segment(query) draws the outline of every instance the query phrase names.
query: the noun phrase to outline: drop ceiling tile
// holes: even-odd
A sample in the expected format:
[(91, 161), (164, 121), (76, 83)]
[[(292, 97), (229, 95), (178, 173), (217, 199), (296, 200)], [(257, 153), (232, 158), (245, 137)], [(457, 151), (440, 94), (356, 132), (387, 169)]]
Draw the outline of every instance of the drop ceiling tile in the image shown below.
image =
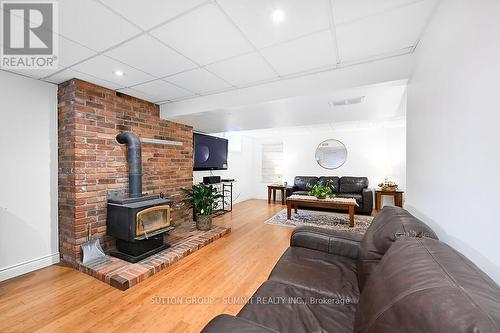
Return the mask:
[(90, 49), (61, 36), (59, 36), (59, 56), (59, 65), (63, 67), (68, 67), (78, 62), (97, 54), (96, 52)]
[(77, 73), (73, 70), (69, 69), (66, 69), (54, 75), (48, 77), (43, 80), (46, 81), (58, 84), (62, 83), (76, 77)]
[(64, 36), (90, 48), (97, 51), (102, 51), (123, 41), (132, 37), (140, 32), (140, 30), (99, 3), (91, 0), (59, 0), (59, 33)]
[(336, 25), (342, 24), (374, 15), (383, 13), (389, 10), (393, 9), (423, 0), (383, 0), (379, 1), (367, 0), (332, 0), (332, 5), (334, 21)]
[(336, 57), (334, 51), (334, 46), (332, 40), (332, 36), (329, 30), (284, 43), (280, 44), (261, 50), (262, 54), (281, 75), (286, 75), (336, 65)]
[[(122, 87), (128, 87), (156, 79), (152, 76), (130, 67), (115, 60), (102, 55), (84, 62), (73, 67), (76, 70), (83, 73), (94, 76), (107, 81), (113, 82), (113, 83)], [(121, 71), (125, 74), (121, 76), (115, 75), (115, 71)]]
[(144, 35), (125, 43), (117, 48), (105, 53), (107, 55), (111, 57), (150, 74), (158, 78), (174, 74), (198, 67), (193, 62), (164, 45), (154, 38), (148, 35)]
[(57, 72), (61, 70), (63, 68), (58, 68), (56, 69), (14, 69), (10, 70), (10, 68), (8, 71), (36, 79), (39, 79), (52, 75)]
[(236, 28), (231, 24), (220, 10), (213, 4), (208, 4), (192, 12), (154, 30), (151, 33), (158, 38), (175, 49), (201, 65), (207, 64), (252, 51), (251, 45), (244, 39)]
[(191, 96), (187, 96), (164, 101), (159, 101), (158, 104), (167, 104), (165, 103), (180, 101), (189, 99), (197, 97), (199, 97), (199, 95), (189, 95)]
[(191, 9), (196, 6), (206, 1), (207, 0), (148, 0), (146, 5), (135, 0), (100, 0), (100, 1), (145, 30), (149, 29)]
[(434, 7), (435, 1), (433, 0), (419, 2), (396, 10), (392, 10), (380, 15), (376, 15), (362, 20), (355, 21), (351, 23), (338, 26), (336, 30), (339, 53), (342, 62), (358, 60), (414, 46), (430, 15)]
[(115, 90), (124, 87), (122, 86), (102, 79), (71, 69), (66, 69), (66, 70), (45, 79), (44, 80), (49, 82), (58, 83), (58, 84), (74, 78), (76, 78), (88, 82), (110, 89)]
[[(235, 22), (255, 45), (259, 48), (265, 47), (324, 29), (329, 28), (329, 9), (328, 0), (289, 0), (283, 1), (271, 0), (220, 0), (218, 1), (224, 10)], [(281, 10), (284, 14), (284, 20), (278, 24), (274, 23), (272, 19), (273, 10)]]
[(220, 90), (231, 87), (227, 83), (217, 77), (209, 72), (203, 69), (197, 69), (190, 71), (186, 72), (165, 78), (166, 81), (171, 82), (177, 85), (185, 88), (193, 92), (198, 93), (205, 93)]
[(206, 66), (206, 68), (220, 77), (234, 85), (241, 85), (271, 79), (277, 77), (277, 76), (259, 54), (255, 53), (251, 53), (249, 54), (233, 58)]
[(169, 100), (189, 96), (194, 94), (186, 89), (183, 89), (165, 81), (161, 80), (156, 80), (146, 83), (142, 84), (132, 87), (132, 89), (141, 92), (150, 97), (153, 102)]

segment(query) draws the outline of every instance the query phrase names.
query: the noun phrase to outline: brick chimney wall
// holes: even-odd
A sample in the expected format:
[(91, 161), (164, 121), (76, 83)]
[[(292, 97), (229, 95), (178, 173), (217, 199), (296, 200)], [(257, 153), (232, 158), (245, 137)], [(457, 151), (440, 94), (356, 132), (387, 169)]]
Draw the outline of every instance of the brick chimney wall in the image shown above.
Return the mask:
[(82, 258), (81, 244), (86, 241), (89, 224), (92, 225), (93, 239), (99, 239), (105, 250), (114, 246), (114, 239), (106, 235), (106, 194), (109, 189), (125, 189), (128, 194), (128, 168), (126, 156), (126, 147), (117, 143), (114, 137), (120, 132), (131, 131), (143, 138), (161, 139), (181, 142), (182, 146), (142, 143), (143, 191), (152, 194), (165, 193), (165, 196), (174, 200), (173, 217), (175, 224), (191, 223), (191, 213), (182, 203), (181, 187), (190, 187), (193, 181), (192, 160), (192, 127), (161, 119), (158, 105), (125, 95), (120, 96), (114, 91), (79, 80), (74, 79), (59, 85), (58, 98), (59, 184), (59, 245), (62, 261), (75, 267)]

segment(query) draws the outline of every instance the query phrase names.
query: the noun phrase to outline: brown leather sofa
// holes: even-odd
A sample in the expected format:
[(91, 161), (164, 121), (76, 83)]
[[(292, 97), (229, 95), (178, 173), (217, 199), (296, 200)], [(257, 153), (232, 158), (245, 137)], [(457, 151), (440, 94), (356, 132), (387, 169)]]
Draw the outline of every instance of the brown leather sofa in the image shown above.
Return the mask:
[(263, 283), (237, 316), (219, 315), (209, 322), (202, 333), (225, 332), (427, 332), (500, 332), (500, 289), (498, 285), (466, 258), (445, 243), (439, 241), (433, 231), (426, 225), (401, 208), (386, 207), (376, 216), (363, 238), (351, 232), (339, 232), (309, 227), (296, 228), (292, 234), (291, 244), (272, 271), (268, 281)]
[(373, 208), (373, 199), (374, 195), (373, 190), (368, 188), (369, 182), (367, 177), (351, 177), (347, 176), (343, 177), (329, 176), (323, 176), (319, 177), (311, 176), (296, 176), (294, 179), (294, 186), (287, 188), (287, 197), (293, 194), (304, 195), (309, 195), (309, 187), (318, 184), (325, 185), (330, 184), (335, 195), (341, 198), (354, 198), (359, 205), (355, 209), (355, 214), (364, 214), (371, 215)]

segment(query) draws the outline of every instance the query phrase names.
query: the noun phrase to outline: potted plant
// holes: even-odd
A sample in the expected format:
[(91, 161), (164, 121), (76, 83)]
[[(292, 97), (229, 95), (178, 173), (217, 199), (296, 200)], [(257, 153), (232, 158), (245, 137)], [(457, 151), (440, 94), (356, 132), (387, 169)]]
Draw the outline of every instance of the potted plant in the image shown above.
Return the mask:
[(333, 187), (333, 183), (330, 179), (325, 185), (322, 185), (318, 183), (312, 186), (308, 184), (309, 191), (309, 195), (314, 196), (318, 199), (335, 198), (335, 194), (333, 193), (334, 185)]
[(191, 189), (182, 188), (182, 190), (188, 197), (183, 201), (190, 206), (194, 211), (197, 230), (211, 230), (213, 213), (218, 205), (218, 201), (222, 196), (213, 185), (200, 184), (198, 185), (193, 185)]

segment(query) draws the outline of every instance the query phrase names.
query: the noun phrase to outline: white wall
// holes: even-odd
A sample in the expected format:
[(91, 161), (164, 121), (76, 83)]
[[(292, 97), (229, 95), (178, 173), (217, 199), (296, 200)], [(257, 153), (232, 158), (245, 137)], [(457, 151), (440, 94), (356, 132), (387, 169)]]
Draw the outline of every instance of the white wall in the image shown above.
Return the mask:
[[(284, 160), (283, 164), (284, 178), (289, 184), (293, 184), (294, 177), (300, 175), (305, 176), (309, 175), (316, 176), (367, 176), (372, 189), (387, 176), (391, 176), (396, 179), (401, 189), (405, 189), (406, 171), (406, 132), (404, 124), (387, 127), (383, 126), (374, 128), (351, 128), (326, 130), (318, 126), (308, 126), (308, 132), (302, 133), (293, 133), (292, 129), (288, 135), (279, 135), (262, 138), (257, 142), (284, 142)], [(344, 143), (348, 152), (346, 163), (336, 170), (327, 170), (318, 165), (315, 159), (315, 150), (320, 143), (328, 139), (337, 139)], [(257, 176), (255, 194), (257, 198), (267, 198), (267, 184), (261, 182), (260, 176), (261, 156), (260, 145), (257, 143), (255, 156), (257, 157), (256, 166), (259, 170)], [(385, 198), (384, 204), (393, 204), (392, 199)]]
[(499, 131), (500, 117), (499, 81), (500, 75), (500, 0), (442, 0), (417, 50), (417, 65), (408, 89), (408, 131), (407, 208), (428, 223), (437, 231), (440, 238), (454, 247), (473, 261), (500, 283), (500, 249), (498, 242), (500, 231), (500, 178), (498, 174), (500, 167)]
[(58, 246), (57, 177), (57, 86), (47, 83), (0, 71), (0, 149), (1, 153), (0, 162), (0, 281), (55, 263), (59, 261)]
[(194, 171), (193, 175), (194, 183), (202, 182), (204, 176), (208, 176), (212, 174), (216, 176), (220, 176), (224, 179), (235, 179), (236, 181), (233, 185), (233, 203), (244, 201), (254, 197), (255, 175), (256, 171), (254, 161), (254, 146), (255, 144), (253, 138), (246, 136), (242, 136), (237, 133), (227, 133), (223, 134), (217, 134), (217, 136), (225, 137), (229, 140), (228, 155), (228, 170), (212, 171)]

